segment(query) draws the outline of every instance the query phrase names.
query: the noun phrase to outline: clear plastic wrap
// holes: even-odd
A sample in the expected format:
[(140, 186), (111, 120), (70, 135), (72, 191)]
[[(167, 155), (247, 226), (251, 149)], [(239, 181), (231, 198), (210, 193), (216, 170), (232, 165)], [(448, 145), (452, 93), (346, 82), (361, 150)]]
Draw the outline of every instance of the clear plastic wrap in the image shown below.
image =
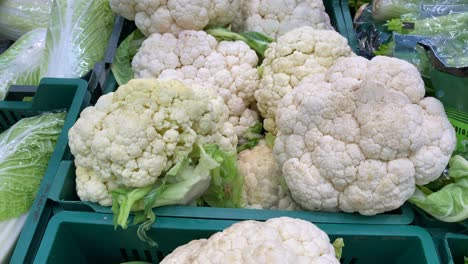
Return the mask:
[(25, 34), (3, 53), (0, 56), (0, 100), (4, 100), (3, 99), (9, 86), (12, 84), (37, 85), (39, 82), (39, 70), (45, 49), (45, 42), (47, 29), (43, 28), (37, 28)]
[(51, 4), (53, 0), (0, 0), (0, 36), (12, 40), (16, 40), (26, 33), (36, 28), (47, 27), (51, 10)]
[(421, 0), (372, 0), (372, 11), (373, 17), (375, 21), (382, 22), (395, 18), (400, 18), (400, 16), (409, 13), (418, 13), (420, 9)]
[(46, 43), (46, 52), (41, 71), (41, 77), (74, 78), (80, 77), (84, 75), (93, 68), (95, 64), (103, 59), (106, 51), (108, 42), (112, 32), (115, 15), (111, 11), (108, 0), (54, 0), (48, 31)]

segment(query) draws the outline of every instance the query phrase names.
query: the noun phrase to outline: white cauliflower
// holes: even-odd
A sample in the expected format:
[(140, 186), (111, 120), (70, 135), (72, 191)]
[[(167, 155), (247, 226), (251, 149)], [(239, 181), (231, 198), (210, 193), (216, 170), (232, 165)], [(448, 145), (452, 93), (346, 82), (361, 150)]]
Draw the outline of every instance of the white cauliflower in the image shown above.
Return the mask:
[(244, 0), (241, 4), (241, 12), (238, 13), (232, 25), (234, 31), (242, 32), (249, 31), (254, 31), (263, 33), (275, 39), (294, 29), (305, 26), (308, 26), (314, 29), (325, 30), (333, 30), (328, 16), (325, 10), (322, 0)]
[(315, 30), (310, 27), (301, 27), (287, 33), (278, 39), (277, 42), (270, 44), (265, 54), (265, 58), (262, 64), (263, 71), (263, 75), (258, 89), (255, 93), (258, 108), (264, 118), (264, 129), (276, 135), (277, 130), (275, 120), (277, 105), (281, 99), (304, 79), (326, 72), (329, 67), (333, 65), (338, 58), (352, 56), (353, 53), (348, 45), (347, 40), (336, 32), (329, 30)]
[(240, 0), (110, 0), (111, 9), (116, 13), (130, 20), (135, 20), (135, 24), (142, 33), (148, 36), (153, 33), (172, 33), (177, 34), (183, 30), (201, 30), (210, 25), (217, 26), (222, 26), (230, 24), (240, 9)]
[(418, 71), (412, 64), (398, 59), (386, 57), (376, 57), (369, 61), (363, 57), (340, 58), (335, 65), (329, 69), (322, 81), (314, 81), (304, 82), (282, 99), (278, 107), (276, 119), (279, 132), (275, 143), (274, 154), (280, 164), (286, 182), (293, 198), (301, 207), (310, 210), (357, 212), (366, 215), (373, 215), (398, 208), (414, 193), (415, 185), (424, 185), (438, 178), (446, 166), (455, 146), (455, 133), (446, 116), (442, 104), (434, 98), (423, 98), (425, 90), (423, 82)]
[(81, 200), (96, 202), (106, 206), (112, 203), (109, 191), (119, 187), (144, 187), (153, 184), (165, 172), (188, 155), (196, 144), (216, 143), (224, 151), (234, 151), (238, 141), (232, 127), (227, 121), (227, 108), (222, 100), (214, 91), (186, 86), (179, 81), (172, 80), (140, 79), (133, 80), (122, 86), (115, 92), (101, 96), (95, 106), (86, 108), (69, 132), (69, 144), (71, 152), (75, 156), (77, 192)]
[(153, 34), (145, 40), (132, 62), (132, 67), (136, 77), (172, 78), (181, 80), (187, 84), (196, 84), (206, 87), (212, 87), (224, 100), (229, 109), (229, 121), (234, 127), (235, 132), (240, 140), (249, 127), (257, 123), (259, 118), (257, 112), (248, 108), (254, 101), (254, 93), (259, 83), (259, 74), (257, 68), (258, 58), (255, 52), (248, 45), (241, 41), (223, 41), (219, 42), (212, 36), (203, 31), (190, 31), (183, 31), (177, 36), (169, 33), (163, 34)]
[(268, 147), (264, 140), (260, 140), (259, 144), (253, 148), (241, 151), (238, 155), (238, 167), (240, 175), (244, 178), (244, 199), (248, 208), (268, 209), (291, 210), (296, 210), (300, 209), (296, 204), (289, 196), (281, 184), (282, 178), (282, 173), (273, 155), (272, 149)]
[(261, 222), (249, 220), (237, 223), (220, 232), (216, 233), (207, 239), (193, 241), (188, 244), (179, 247), (163, 259), (162, 264), (196, 264), (227, 263), (246, 264), (250, 263), (263, 264), (287, 264), (340, 263), (335, 256), (335, 250), (327, 234), (313, 224), (303, 220), (285, 217), (271, 219), (265, 222)]

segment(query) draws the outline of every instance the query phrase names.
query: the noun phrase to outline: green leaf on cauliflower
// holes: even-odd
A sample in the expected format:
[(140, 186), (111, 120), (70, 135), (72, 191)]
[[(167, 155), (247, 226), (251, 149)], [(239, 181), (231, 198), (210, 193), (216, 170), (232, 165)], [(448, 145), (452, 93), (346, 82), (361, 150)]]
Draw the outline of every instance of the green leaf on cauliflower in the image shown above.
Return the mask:
[(345, 245), (343, 238), (338, 238), (333, 242), (333, 246), (335, 251), (335, 255), (338, 260), (340, 260), (342, 256), (342, 252), (343, 248)]
[(0, 221), (17, 217), (25, 213), (30, 209), (48, 165), (49, 160), (53, 152), (57, 140), (62, 130), (66, 113), (60, 112), (58, 113), (48, 113), (33, 117), (22, 119), (0, 135), (0, 200), (2, 204), (8, 204), (8, 206), (0, 206)]
[(438, 190), (434, 189), (434, 185), (440, 185), (440, 183), (432, 185), (432, 191), (430, 188), (423, 186), (418, 186), (414, 194), (409, 201), (425, 211), (429, 214), (438, 219), (445, 222), (458, 222), (468, 219), (468, 161), (458, 155), (451, 158), (449, 165), (448, 175), (453, 181), (444, 186)]
[(219, 41), (242, 41), (246, 43), (251, 49), (255, 51), (259, 57), (260, 61), (262, 61), (264, 57), (265, 52), (269, 44), (275, 40), (270, 37), (258, 32), (249, 32), (237, 33), (233, 32), (226, 28), (220, 27), (213, 27), (204, 30), (209, 34), (216, 38)]
[(131, 62), (133, 58), (142, 44), (146, 37), (138, 30), (134, 30), (125, 40), (124, 39), (117, 49), (114, 61), (111, 67), (111, 70), (116, 80), (119, 85), (124, 85), (135, 76), (132, 68)]
[(211, 182), (209, 187), (202, 197), (205, 202), (211, 207), (234, 208), (241, 208), (243, 203), (242, 197), (243, 183), (243, 178), (239, 173), (237, 166), (237, 152), (227, 152), (220, 149), (217, 145), (209, 144), (204, 147), (206, 151), (214, 160), (221, 165), (211, 170)]
[(244, 150), (249, 149), (251, 149), (258, 145), (259, 141), (264, 137), (263, 132), (263, 126), (261, 122), (258, 122), (248, 128), (246, 132), (243, 137), (243, 138), (247, 141), (237, 147), (237, 153), (239, 153)]
[(191, 203), (203, 194), (209, 188), (211, 179), (211, 172), (216, 169), (221, 165), (214, 156), (220, 154), (212, 150), (213, 146), (207, 146), (211, 151), (205, 151), (205, 147), (196, 147), (189, 158), (185, 158), (172, 167), (164, 176), (161, 180), (152, 185), (140, 188), (119, 188), (111, 191), (113, 201), (112, 210), (114, 214), (114, 226), (126, 229), (129, 223), (129, 216), (131, 211), (138, 211), (134, 223), (142, 223), (139, 227), (137, 233), (141, 240), (147, 242), (151, 246), (158, 245), (145, 233), (156, 219), (155, 215), (152, 208), (168, 205), (186, 205)]

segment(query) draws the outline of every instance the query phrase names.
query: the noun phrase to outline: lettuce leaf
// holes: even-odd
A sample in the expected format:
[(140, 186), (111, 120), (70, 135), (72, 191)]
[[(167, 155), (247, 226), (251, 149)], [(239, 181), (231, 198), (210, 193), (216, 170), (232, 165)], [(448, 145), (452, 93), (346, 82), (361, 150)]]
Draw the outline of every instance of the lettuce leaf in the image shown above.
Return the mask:
[(18, 217), (29, 210), (35, 197), (51, 156), (54, 150), (55, 144), (62, 130), (66, 113), (60, 112), (58, 113), (48, 113), (33, 117), (22, 119), (0, 135), (0, 221)]
[(16, 41), (13, 45), (0, 55), (0, 100), (3, 100), (6, 94), (8, 89), (11, 84), (28, 85), (38, 85), (40, 80), (39, 73), (39, 67), (45, 51), (45, 42), (47, 30), (43, 28), (39, 28), (29, 32)]

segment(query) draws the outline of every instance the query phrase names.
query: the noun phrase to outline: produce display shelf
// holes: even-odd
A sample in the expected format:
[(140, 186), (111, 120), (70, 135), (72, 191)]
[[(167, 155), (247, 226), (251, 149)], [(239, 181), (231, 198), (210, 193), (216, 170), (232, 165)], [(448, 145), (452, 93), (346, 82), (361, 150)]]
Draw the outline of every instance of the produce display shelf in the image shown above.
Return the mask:
[[(65, 211), (57, 214), (51, 220), (33, 263), (66, 263), (70, 264), (79, 263), (119, 263), (129, 261), (147, 261), (153, 263), (158, 263), (168, 254), (177, 247), (195, 239), (206, 238), (216, 232), (224, 229), (237, 221), (159, 217), (147, 234), (158, 243), (158, 247), (151, 248), (145, 243), (140, 241), (136, 235), (136, 226), (131, 225), (125, 230), (120, 229), (114, 230), (112, 215), (87, 212), (73, 212)], [(340, 224), (318, 224), (317, 226), (327, 233), (332, 241), (340, 236), (345, 242), (341, 263), (373, 263), (388, 264), (410, 263), (415, 264), (429, 263), (433, 264), (440, 263), (436, 251), (435, 247), (429, 234), (421, 228), (412, 226), (387, 226)]]
[[(63, 129), (59, 137), (38, 191), (13, 254), (11, 263), (29, 263), (32, 257), (29, 250), (30, 245), (38, 243), (41, 239), (51, 214), (51, 212), (46, 205), (48, 201), (47, 197), (52, 185), (55, 176), (61, 160), (71, 157), (68, 148), (68, 131), (75, 122), (78, 117), (81, 110), (89, 104), (90, 94), (87, 89), (88, 85), (83, 79), (64, 79), (44, 78), (38, 87), (27, 87), (27, 89), (20, 87), (12, 87), (4, 101), (0, 101), (0, 132), (4, 131), (14, 124), (22, 118), (33, 116), (45, 112), (57, 110), (67, 110), (67, 115)], [(32, 97), (31, 101), (23, 99)]]

